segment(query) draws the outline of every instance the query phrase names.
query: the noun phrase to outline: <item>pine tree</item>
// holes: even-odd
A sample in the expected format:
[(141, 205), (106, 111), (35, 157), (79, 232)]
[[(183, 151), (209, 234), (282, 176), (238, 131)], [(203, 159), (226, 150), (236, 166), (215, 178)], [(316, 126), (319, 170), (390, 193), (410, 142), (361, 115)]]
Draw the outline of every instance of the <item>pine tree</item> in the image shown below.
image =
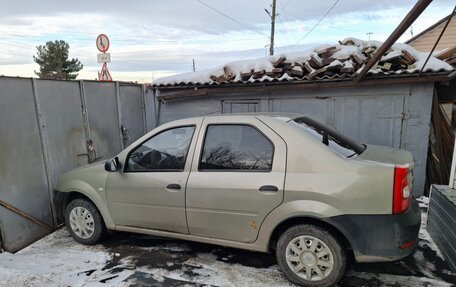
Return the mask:
[(51, 40), (44, 45), (37, 46), (37, 55), (33, 57), (34, 61), (40, 66), (39, 72), (35, 71), (36, 75), (43, 79), (58, 79), (65, 80), (76, 79), (78, 73), (83, 67), (82, 63), (76, 58), (68, 59), (69, 49), (69, 44), (62, 40), (57, 40), (53, 42)]

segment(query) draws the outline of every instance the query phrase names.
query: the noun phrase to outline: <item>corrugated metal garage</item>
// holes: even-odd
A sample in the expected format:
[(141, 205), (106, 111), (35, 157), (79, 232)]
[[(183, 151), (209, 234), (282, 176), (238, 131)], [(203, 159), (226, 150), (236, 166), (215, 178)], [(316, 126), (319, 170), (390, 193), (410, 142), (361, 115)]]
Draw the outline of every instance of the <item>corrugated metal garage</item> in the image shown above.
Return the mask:
[(424, 193), (426, 166), (432, 99), (434, 91), (434, 82), (427, 83), (409, 83), (384, 85), (358, 86), (330, 88), (300, 89), (292, 84), (286, 85), (281, 85), (279, 89), (269, 90), (261, 86), (253, 87), (241, 87), (226, 89), (222, 86), (208, 87), (199, 96), (195, 88), (175, 87), (157, 87), (156, 94), (159, 100), (156, 107), (158, 124), (173, 120), (188, 117), (219, 113), (268, 112), (290, 112), (304, 114), (333, 127), (342, 132), (364, 143), (407, 149), (413, 153), (416, 163), (415, 171), (414, 194), (418, 196)]

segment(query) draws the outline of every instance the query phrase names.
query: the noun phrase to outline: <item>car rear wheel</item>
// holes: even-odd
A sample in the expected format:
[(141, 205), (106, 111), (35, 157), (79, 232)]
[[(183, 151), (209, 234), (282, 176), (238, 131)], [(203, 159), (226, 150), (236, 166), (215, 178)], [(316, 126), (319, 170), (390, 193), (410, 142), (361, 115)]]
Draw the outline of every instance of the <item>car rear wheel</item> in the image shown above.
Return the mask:
[(312, 225), (298, 225), (287, 230), (279, 239), (277, 244), (276, 255), (278, 263), (282, 270), (290, 281), (303, 286), (334, 286), (341, 278), (345, 272), (346, 262), (345, 254), (339, 241), (327, 231), (319, 227)]
[(101, 238), (104, 232), (105, 228), (102, 217), (94, 204), (88, 200), (82, 199), (76, 199), (67, 204), (65, 215), (65, 223), (71, 235), (77, 242), (88, 245), (96, 244)]

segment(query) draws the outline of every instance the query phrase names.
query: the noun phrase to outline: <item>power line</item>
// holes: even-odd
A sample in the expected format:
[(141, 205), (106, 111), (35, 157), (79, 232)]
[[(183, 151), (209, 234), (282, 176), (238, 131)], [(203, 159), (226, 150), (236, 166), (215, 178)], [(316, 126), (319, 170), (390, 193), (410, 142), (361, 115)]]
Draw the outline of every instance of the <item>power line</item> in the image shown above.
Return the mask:
[(201, 0), (196, 0), (199, 2), (204, 5), (220, 14), (234, 22), (254, 32), (267, 38), (270, 38), (267, 35), (259, 31), (254, 29), (239, 21), (228, 15), (213, 7), (207, 3)]
[(295, 43), (296, 44), (298, 43), (308, 36), (321, 22), (332, 10), (336, 5), (339, 1), (340, 0), (336, 0), (334, 3), (328, 10), (319, 20), (308, 32)]

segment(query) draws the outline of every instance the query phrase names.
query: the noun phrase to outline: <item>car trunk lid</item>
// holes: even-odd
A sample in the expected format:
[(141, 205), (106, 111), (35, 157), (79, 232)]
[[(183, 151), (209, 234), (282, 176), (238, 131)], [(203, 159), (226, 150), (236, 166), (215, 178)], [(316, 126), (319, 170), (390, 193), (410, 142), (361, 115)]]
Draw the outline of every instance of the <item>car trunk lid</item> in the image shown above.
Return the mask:
[(394, 164), (395, 165), (407, 165), (409, 170), (407, 177), (410, 186), (413, 186), (413, 175), (414, 159), (412, 153), (406, 150), (395, 148), (388, 147), (384, 146), (379, 146), (368, 144), (366, 147), (365, 151), (358, 156), (363, 159), (377, 162)]

